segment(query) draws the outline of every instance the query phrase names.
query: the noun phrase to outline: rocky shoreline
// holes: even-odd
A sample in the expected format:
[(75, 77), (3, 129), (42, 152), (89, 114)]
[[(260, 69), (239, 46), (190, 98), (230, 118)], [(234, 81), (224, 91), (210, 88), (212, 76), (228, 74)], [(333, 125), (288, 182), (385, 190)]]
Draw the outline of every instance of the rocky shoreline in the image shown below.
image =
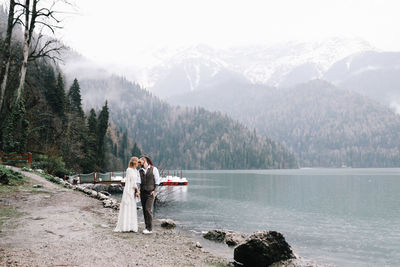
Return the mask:
[(159, 220), (155, 221), (154, 234), (150, 235), (142, 235), (140, 231), (144, 229), (144, 225), (139, 215), (139, 233), (114, 233), (113, 229), (117, 220), (118, 201), (92, 190), (86, 189), (61, 181), (59, 186), (34, 173), (21, 171), (31, 181), (23, 187), (14, 190), (2, 191), (0, 197), (9, 201), (0, 201), (0, 210), (11, 209), (15, 215), (17, 211), (19, 216), (9, 216), (5, 218), (0, 230), (0, 266), (150, 266), (229, 266), (229, 260), (214, 255), (197, 246), (193, 239), (175, 230), (162, 228)]
[[(257, 232), (250, 235), (229, 230), (217, 229), (202, 233), (203, 238), (224, 244), (233, 248), (235, 262), (230, 259), (216, 255), (209, 249), (204, 249), (201, 240), (195, 240), (188, 235), (174, 229), (177, 225), (170, 219), (156, 219), (155, 234), (150, 237), (135, 233), (113, 233), (112, 229), (116, 222), (117, 212), (119, 208), (119, 201), (110, 196), (109, 187), (116, 192), (122, 189), (115, 185), (105, 186), (100, 184), (96, 185), (76, 185), (59, 178), (51, 179), (52, 183), (31, 172), (23, 172), (23, 174), (39, 184), (32, 185), (37, 191), (46, 194), (41, 194), (45, 200), (54, 198), (63, 194), (71, 195), (70, 201), (79, 201), (84, 203), (91, 199), (89, 207), (85, 206), (86, 213), (83, 217), (95, 215), (93, 220), (100, 219), (106, 223), (97, 223), (101, 229), (80, 229), (84, 237), (91, 231), (95, 231), (94, 236), (113, 244), (114, 254), (128, 246), (133, 255), (124, 258), (137, 262), (135, 266), (266, 266), (289, 266), (293, 267), (314, 266), (326, 266), (313, 261), (304, 259), (295, 255), (280, 233), (274, 232)], [(22, 244), (8, 240), (9, 242), (1, 243), (0, 254), (0, 263), (6, 263), (5, 266), (27, 266), (26, 263), (33, 260), (36, 266), (54, 264), (54, 258), (38, 256), (22, 257), (26, 254), (13, 254), (13, 249), (19, 248)], [(93, 264), (79, 256), (75, 255), (76, 260), (74, 264), (64, 266), (80, 266)], [(89, 258), (101, 255), (106, 252), (97, 252), (91, 243), (87, 245), (92, 253)], [(117, 263), (111, 260), (113, 266), (131, 266), (131, 262), (126, 265), (126, 261)], [(63, 239), (69, 235), (71, 230), (66, 227), (61, 235)], [(125, 244), (119, 240), (114, 239), (118, 237), (132, 241), (134, 243)], [(78, 204), (79, 211), (69, 210), (70, 213), (82, 213), (82, 207)], [(96, 266), (106, 266), (108, 261), (101, 261)], [(150, 247), (159, 253), (147, 253)], [(7, 234), (8, 230), (3, 227), (1, 235)], [(3, 249), (3, 245), (11, 246), (11, 250)], [(27, 198), (38, 197), (37, 195), (28, 194)], [(17, 209), (27, 210), (23, 202), (21, 207)], [(54, 233), (54, 230), (43, 230), (47, 233)], [(160, 249), (167, 244), (167, 250)], [(143, 228), (143, 222), (139, 222), (139, 226)], [(53, 244), (49, 241), (45, 247)], [(47, 251), (45, 255), (55, 253)], [(19, 219), (24, 225), (24, 218)], [(17, 255), (19, 260), (14, 260)], [(157, 244), (158, 240), (163, 244)], [(62, 205), (61, 210), (66, 207)], [(69, 252), (70, 255), (76, 252)], [(50, 228), (55, 228), (54, 224)], [(35, 218), (43, 218), (39, 216)]]
[[(203, 238), (220, 243), (224, 243), (230, 247), (234, 247), (234, 261), (230, 261), (226, 266), (249, 266), (253, 267), (262, 266), (289, 266), (287, 267), (334, 266), (332, 265), (320, 264), (314, 261), (305, 259), (295, 254), (292, 250), (290, 246), (285, 240), (282, 234), (274, 231), (261, 231), (250, 234), (241, 233), (236, 231), (221, 229), (215, 229), (202, 233)], [(109, 193), (120, 193), (124, 190), (121, 185), (113, 184), (106, 186), (101, 184), (93, 185), (84, 185), (76, 186), (66, 181), (60, 180), (61, 184), (68, 188), (81, 191), (90, 196), (101, 200), (105, 208), (119, 209), (119, 202), (111, 197)], [(160, 219), (161, 227), (168, 229), (173, 229), (177, 225), (171, 219)], [(194, 244), (198, 248), (204, 248), (199, 241)]]

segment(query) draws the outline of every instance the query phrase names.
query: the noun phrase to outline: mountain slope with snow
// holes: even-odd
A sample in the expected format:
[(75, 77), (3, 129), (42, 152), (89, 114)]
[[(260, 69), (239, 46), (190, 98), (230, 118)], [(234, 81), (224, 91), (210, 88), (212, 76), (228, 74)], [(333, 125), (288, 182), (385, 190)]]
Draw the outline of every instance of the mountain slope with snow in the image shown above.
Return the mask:
[(162, 97), (169, 97), (191, 91), (213, 88), (217, 89), (219, 85), (224, 84), (228, 80), (243, 82), (247, 81), (251, 83), (275, 86), (291, 86), (314, 79), (322, 78), (324, 72), (334, 63), (352, 54), (371, 50), (374, 48), (363, 40), (356, 39), (333, 38), (323, 41), (310, 43), (302, 42), (291, 42), (269, 45), (246, 46), (223, 49), (218, 49), (203, 45), (196, 45), (157, 53), (158, 63), (144, 70), (141, 74), (142, 79), (136, 80), (141, 84), (145, 85), (152, 91)]
[(380, 52), (370, 51), (368, 52), (358, 53), (345, 58), (334, 64), (324, 75), (324, 79), (329, 81), (341, 87), (357, 92), (370, 98), (397, 109), (397, 112), (400, 113), (400, 52)]

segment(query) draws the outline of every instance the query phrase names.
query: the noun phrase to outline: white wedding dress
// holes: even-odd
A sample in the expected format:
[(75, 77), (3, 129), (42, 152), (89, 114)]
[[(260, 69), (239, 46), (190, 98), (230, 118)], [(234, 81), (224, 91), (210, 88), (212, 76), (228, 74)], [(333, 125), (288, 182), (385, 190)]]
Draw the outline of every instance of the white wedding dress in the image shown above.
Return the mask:
[(139, 172), (135, 169), (131, 168), (127, 168), (126, 174), (125, 185), (123, 192), (123, 195), (121, 201), (117, 225), (113, 232), (127, 232), (132, 231), (137, 232), (138, 230), (137, 209), (135, 193), (134, 189), (139, 176)]

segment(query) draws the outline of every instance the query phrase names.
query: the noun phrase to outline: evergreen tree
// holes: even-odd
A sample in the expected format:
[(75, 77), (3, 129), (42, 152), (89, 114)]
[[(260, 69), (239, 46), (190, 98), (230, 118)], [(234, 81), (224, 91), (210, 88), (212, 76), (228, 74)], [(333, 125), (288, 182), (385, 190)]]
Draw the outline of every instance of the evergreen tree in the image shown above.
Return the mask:
[(69, 90), (68, 95), (71, 107), (72, 110), (77, 111), (80, 116), (83, 117), (84, 115), (83, 108), (82, 110), (81, 98), (80, 87), (77, 79), (74, 79), (73, 83)]
[(122, 162), (127, 164), (129, 155), (127, 155), (128, 141), (127, 133), (128, 132), (124, 131), (119, 147), (119, 157), (122, 161)]
[(55, 111), (60, 117), (64, 117), (65, 115), (65, 103), (66, 99), (65, 90), (65, 86), (61, 73), (59, 73), (57, 77), (56, 85), (55, 90), (55, 107), (56, 107)]
[[(90, 111), (90, 113), (88, 119), (88, 124), (89, 134), (96, 136), (97, 130), (97, 122), (96, 113), (94, 109), (92, 108)], [(97, 141), (97, 136), (96, 139)]]
[(138, 146), (136, 142), (135, 142), (131, 152), (131, 155), (136, 157), (140, 157), (142, 154), (142, 153)]
[(8, 113), (2, 131), (2, 147), (4, 152), (17, 152), (21, 153), (25, 152), (26, 147), (27, 143), (27, 138), (29, 123), (25, 118), (25, 114), (26, 112), (25, 108), (25, 104), (23, 100), (19, 100), (14, 107), (10, 113)]
[(104, 143), (106, 134), (107, 133), (109, 114), (108, 106), (107, 101), (106, 101), (98, 117), (97, 124), (97, 143), (98, 159), (97, 163), (100, 168), (104, 170), (105, 164), (105, 147)]
[[(94, 167), (92, 166), (91, 159), (87, 160), (88, 154), (92, 153), (90, 148), (91, 144), (90, 140), (88, 139), (89, 131), (82, 108), (81, 100), (80, 87), (77, 79), (75, 79), (68, 93), (68, 109), (65, 128), (65, 140), (62, 147), (62, 153), (68, 167), (72, 167), (77, 172), (82, 170), (92, 172)], [(96, 141), (96, 147), (97, 145), (97, 139)]]
[(44, 66), (44, 68), (42, 72), (43, 73), (44, 91), (46, 99), (46, 101), (50, 107), (54, 112), (57, 112), (58, 107), (59, 103), (57, 103), (56, 86), (56, 80), (53, 68), (50, 66)]
[(96, 171), (100, 170), (99, 169), (97, 165), (97, 153), (98, 155), (97, 146), (97, 122), (96, 113), (94, 109), (91, 109), (90, 112), (88, 119), (87, 125), (88, 129), (88, 134), (86, 138), (85, 139), (85, 148), (84, 150), (85, 154), (85, 158), (83, 166), (82, 165), (83, 172), (88, 173)]

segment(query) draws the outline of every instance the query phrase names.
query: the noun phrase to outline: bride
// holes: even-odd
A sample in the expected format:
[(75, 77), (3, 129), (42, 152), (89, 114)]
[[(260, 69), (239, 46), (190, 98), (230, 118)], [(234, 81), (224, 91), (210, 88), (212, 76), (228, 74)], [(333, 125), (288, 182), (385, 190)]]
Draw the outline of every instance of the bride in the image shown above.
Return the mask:
[(131, 232), (129, 231), (137, 232), (138, 230), (137, 210), (136, 201), (136, 197), (139, 197), (139, 192), (136, 183), (138, 179), (139, 173), (136, 169), (140, 160), (136, 157), (132, 157), (129, 163), (129, 167), (127, 168), (125, 185), (119, 211), (118, 220), (116, 227), (113, 232)]

